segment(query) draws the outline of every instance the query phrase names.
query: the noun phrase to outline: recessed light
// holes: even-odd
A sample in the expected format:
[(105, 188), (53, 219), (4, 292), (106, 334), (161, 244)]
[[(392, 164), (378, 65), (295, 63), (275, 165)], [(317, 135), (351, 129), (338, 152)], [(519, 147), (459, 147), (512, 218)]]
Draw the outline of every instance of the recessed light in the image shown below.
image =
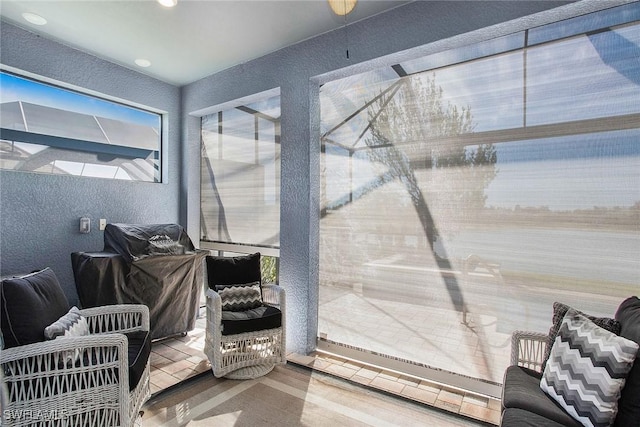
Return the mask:
[(141, 58), (135, 60), (135, 64), (139, 66), (140, 67), (146, 68), (150, 66), (151, 66), (151, 62), (149, 60)]
[(162, 6), (169, 7), (173, 7), (177, 5), (177, 0), (157, 0)]
[(47, 22), (47, 20), (41, 16), (33, 13), (27, 12), (26, 12), (22, 14), (23, 17), (26, 21), (35, 25), (45, 25)]

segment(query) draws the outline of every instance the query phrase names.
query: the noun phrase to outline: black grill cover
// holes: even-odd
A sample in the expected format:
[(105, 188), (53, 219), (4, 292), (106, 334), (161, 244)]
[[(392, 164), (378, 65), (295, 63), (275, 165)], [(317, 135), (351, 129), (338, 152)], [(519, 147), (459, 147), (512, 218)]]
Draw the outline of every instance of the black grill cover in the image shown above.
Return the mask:
[(181, 225), (173, 224), (158, 224), (150, 225), (128, 224), (107, 224), (104, 233), (104, 251), (118, 253), (129, 262), (154, 255), (177, 254), (194, 251), (194, 247), (188, 235)]
[(103, 252), (76, 252), (71, 254), (73, 271), (80, 302), (83, 308), (114, 304), (143, 304), (149, 306), (150, 316), (151, 338), (156, 339), (188, 332), (194, 328), (201, 294), (204, 288), (204, 275), (203, 264), (208, 251), (195, 250), (191, 240), (181, 226), (173, 224), (158, 225), (108, 224), (105, 230), (105, 246)]

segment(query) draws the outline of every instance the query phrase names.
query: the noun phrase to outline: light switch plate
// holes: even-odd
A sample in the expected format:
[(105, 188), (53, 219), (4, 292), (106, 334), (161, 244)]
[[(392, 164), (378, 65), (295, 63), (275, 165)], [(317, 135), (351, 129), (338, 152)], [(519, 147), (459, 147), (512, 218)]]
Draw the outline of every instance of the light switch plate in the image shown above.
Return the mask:
[(99, 228), (100, 230), (104, 230), (106, 227), (106, 223), (107, 225), (106, 219), (100, 219), (99, 222)]

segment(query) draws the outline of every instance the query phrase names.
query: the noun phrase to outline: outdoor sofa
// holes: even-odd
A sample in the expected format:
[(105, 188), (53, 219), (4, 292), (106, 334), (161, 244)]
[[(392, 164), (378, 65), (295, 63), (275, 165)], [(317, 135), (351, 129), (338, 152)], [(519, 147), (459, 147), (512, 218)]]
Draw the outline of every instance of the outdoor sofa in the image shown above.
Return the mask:
[(613, 318), (598, 318), (581, 313), (564, 304), (554, 303), (553, 324), (548, 334), (542, 333), (515, 331), (512, 340), (512, 360), (504, 375), (501, 425), (505, 427), (526, 426), (544, 427), (592, 425), (597, 426), (640, 427), (640, 363), (637, 350), (640, 339), (640, 299), (634, 296), (622, 301)]

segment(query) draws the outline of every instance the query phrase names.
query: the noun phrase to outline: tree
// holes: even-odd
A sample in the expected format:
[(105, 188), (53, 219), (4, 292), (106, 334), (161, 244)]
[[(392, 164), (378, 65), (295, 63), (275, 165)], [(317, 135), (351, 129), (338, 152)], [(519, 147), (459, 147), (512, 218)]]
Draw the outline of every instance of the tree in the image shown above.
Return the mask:
[[(381, 93), (368, 109), (371, 136), (364, 140), (368, 148), (367, 154), (372, 162), (381, 166), (381, 173), (403, 184), (420, 219), (420, 223), (431, 246), (441, 232), (454, 232), (472, 215), (484, 207), (486, 199), (484, 191), (496, 174), (495, 164), (497, 159), (495, 147), (491, 144), (482, 144), (471, 147), (465, 145), (462, 138), (455, 138), (473, 132), (474, 125), (470, 107), (460, 107), (445, 102), (442, 87), (438, 86), (434, 75), (418, 75), (404, 78), (397, 90)], [(447, 221), (434, 221), (434, 212)]]

